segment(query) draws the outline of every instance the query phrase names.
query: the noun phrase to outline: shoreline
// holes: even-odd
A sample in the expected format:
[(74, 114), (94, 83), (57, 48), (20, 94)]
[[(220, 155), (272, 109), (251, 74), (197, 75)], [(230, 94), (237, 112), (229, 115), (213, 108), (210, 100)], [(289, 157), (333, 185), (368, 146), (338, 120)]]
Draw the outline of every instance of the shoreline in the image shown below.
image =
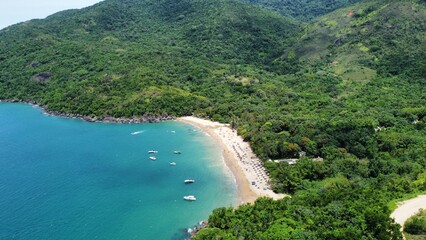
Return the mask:
[(261, 161), (252, 151), (248, 143), (243, 141), (241, 137), (237, 135), (236, 131), (230, 128), (228, 124), (224, 124), (190, 116), (176, 118), (176, 117), (167, 115), (157, 116), (153, 116), (145, 115), (140, 117), (124, 118), (116, 118), (109, 116), (102, 118), (92, 117), (79, 114), (63, 113), (49, 110), (44, 106), (39, 104), (34, 101), (28, 101), (8, 99), (0, 99), (0, 103), (21, 103), (28, 104), (34, 107), (40, 108), (44, 114), (73, 119), (78, 119), (89, 122), (130, 124), (135, 123), (154, 123), (175, 120), (195, 126), (210, 135), (219, 147), (222, 153), (225, 165), (231, 171), (236, 182), (238, 205), (249, 203), (253, 203), (259, 197), (269, 197), (275, 199), (281, 199), (288, 195), (274, 193), (271, 189), (269, 182), (269, 175), (265, 170)]
[(195, 126), (210, 135), (220, 148), (226, 165), (231, 171), (236, 181), (238, 197), (239, 201), (238, 205), (248, 203), (252, 203), (259, 197), (270, 197), (274, 199), (281, 199), (287, 195), (274, 193), (271, 189), (269, 183), (269, 178), (268, 174), (263, 167), (263, 165), (259, 158), (253, 153), (248, 143), (243, 141), (241, 137), (237, 135), (236, 131), (230, 128), (229, 125), (202, 119), (190, 116), (177, 118), (178, 121)]
[(0, 99), (0, 103), (19, 103), (28, 104), (32, 106), (37, 107), (41, 109), (43, 113), (48, 115), (74, 119), (80, 119), (88, 122), (107, 123), (121, 123), (125, 124), (140, 123), (155, 123), (167, 121), (177, 119), (173, 116), (165, 115), (157, 116), (145, 115), (138, 117), (135, 116), (131, 118), (127, 118), (123, 117), (117, 118), (109, 116), (106, 116), (102, 118), (86, 116), (86, 115), (70, 113), (63, 113), (49, 110), (44, 106), (39, 104), (34, 101), (28, 101), (8, 99)]

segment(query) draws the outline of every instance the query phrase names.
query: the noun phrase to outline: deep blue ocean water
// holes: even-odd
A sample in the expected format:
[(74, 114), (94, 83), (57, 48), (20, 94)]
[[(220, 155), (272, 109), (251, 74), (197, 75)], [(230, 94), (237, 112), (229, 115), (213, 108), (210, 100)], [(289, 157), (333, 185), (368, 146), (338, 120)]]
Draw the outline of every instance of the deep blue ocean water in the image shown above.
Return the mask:
[[(144, 239), (183, 239), (186, 235), (182, 230), (195, 224), (199, 221), (205, 219), (214, 208), (231, 206), (236, 200), (236, 190), (235, 183), (228, 170), (223, 166), (220, 152), (211, 138), (193, 126), (174, 121), (154, 124), (122, 124), (90, 123), (75, 119), (69, 119), (46, 115), (38, 108), (23, 104), (0, 103), (0, 239)], [(148, 150), (158, 150), (156, 162), (149, 160)], [(184, 195), (195, 195), (198, 201), (190, 202), (182, 200)], [(193, 178), (197, 181), (193, 184), (184, 184), (183, 179)], [(182, 154), (173, 154), (173, 150), (180, 150)], [(170, 166), (171, 161), (177, 162), (177, 166)]]

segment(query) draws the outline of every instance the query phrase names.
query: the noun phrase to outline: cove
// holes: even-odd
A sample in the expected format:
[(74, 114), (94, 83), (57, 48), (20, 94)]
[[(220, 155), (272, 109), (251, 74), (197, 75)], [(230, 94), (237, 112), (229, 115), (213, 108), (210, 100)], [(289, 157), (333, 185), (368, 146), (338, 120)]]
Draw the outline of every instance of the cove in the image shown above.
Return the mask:
[[(183, 230), (206, 218), (214, 208), (231, 206), (236, 200), (236, 187), (232, 175), (224, 165), (220, 151), (209, 136), (192, 126), (174, 121), (151, 124), (123, 124), (91, 123), (76, 119), (70, 119), (46, 115), (39, 108), (24, 104), (0, 103), (0, 239), (182, 239), (187, 236)], [(197, 201), (191, 202), (182, 200), (184, 195), (196, 195)], [(155, 162), (149, 159), (148, 150), (157, 150)], [(190, 178), (197, 180), (194, 184), (184, 184), (183, 180)], [(173, 154), (177, 149), (183, 154)], [(171, 166), (169, 162), (176, 162), (176, 166)]]

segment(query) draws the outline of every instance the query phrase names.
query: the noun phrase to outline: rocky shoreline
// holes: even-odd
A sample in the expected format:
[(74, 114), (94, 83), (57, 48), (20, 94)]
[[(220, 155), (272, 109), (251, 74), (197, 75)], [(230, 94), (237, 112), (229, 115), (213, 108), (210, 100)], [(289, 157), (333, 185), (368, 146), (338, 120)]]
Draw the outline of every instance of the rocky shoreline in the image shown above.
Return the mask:
[(68, 118), (79, 119), (89, 122), (115, 123), (131, 124), (134, 123), (155, 123), (172, 120), (174, 120), (177, 118), (175, 116), (171, 116), (166, 114), (158, 116), (147, 115), (139, 116), (135, 116), (131, 118), (127, 118), (123, 117), (118, 118), (107, 116), (101, 118), (97, 117), (92, 117), (79, 114), (67, 113), (63, 113), (49, 110), (44, 106), (37, 103), (33, 101), (27, 101), (12, 99), (8, 99), (4, 100), (0, 99), (0, 102), (17, 103), (22, 103), (29, 104), (33, 106), (41, 108), (45, 114), (62, 117)]

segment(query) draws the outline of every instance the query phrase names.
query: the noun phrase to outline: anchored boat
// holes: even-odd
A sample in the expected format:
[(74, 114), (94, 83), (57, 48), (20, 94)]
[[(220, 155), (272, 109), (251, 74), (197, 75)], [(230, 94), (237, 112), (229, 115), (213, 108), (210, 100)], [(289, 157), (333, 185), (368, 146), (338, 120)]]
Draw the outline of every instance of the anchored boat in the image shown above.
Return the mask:
[(190, 195), (182, 197), (185, 199), (183, 200), (191, 201), (195, 201), (196, 199), (196, 197), (192, 195)]

